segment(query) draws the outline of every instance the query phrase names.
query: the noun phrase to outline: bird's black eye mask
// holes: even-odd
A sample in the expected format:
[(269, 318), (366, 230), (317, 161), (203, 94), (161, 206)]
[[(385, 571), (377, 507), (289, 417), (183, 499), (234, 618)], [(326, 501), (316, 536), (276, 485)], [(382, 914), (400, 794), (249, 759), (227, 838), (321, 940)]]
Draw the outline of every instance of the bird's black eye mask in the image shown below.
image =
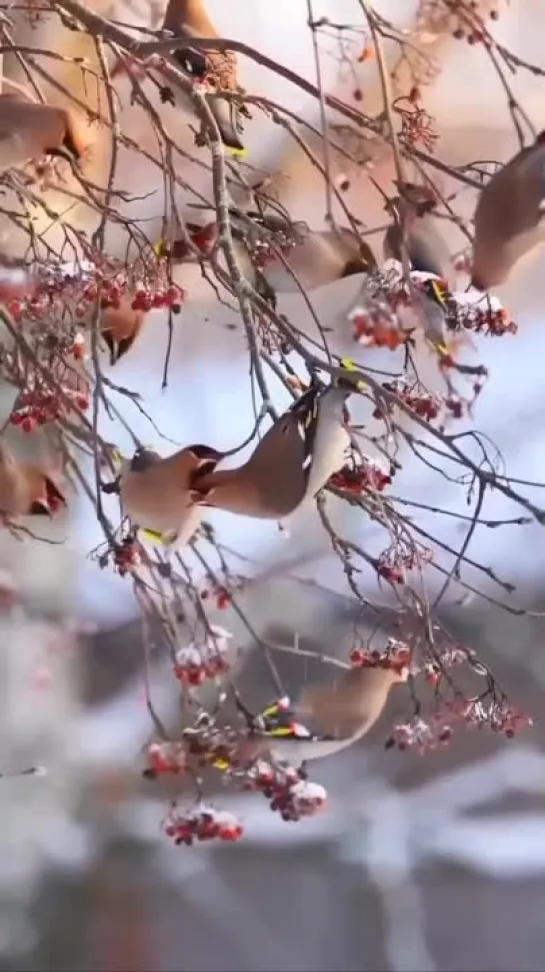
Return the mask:
[(208, 62), (206, 56), (201, 52), (191, 48), (184, 48), (174, 52), (174, 59), (177, 63), (185, 72), (193, 77), (201, 78), (205, 76), (209, 68)]

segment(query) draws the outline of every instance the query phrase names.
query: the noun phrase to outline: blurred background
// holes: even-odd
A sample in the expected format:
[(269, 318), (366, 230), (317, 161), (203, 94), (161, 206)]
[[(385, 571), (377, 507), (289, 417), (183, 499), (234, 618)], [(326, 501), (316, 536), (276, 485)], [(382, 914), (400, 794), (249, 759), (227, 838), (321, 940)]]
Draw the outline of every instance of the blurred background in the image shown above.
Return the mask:
[[(43, 763), (48, 776), (0, 779), (0, 969), (165, 972), (304, 970), (521, 970), (542, 970), (545, 940), (540, 900), (545, 888), (545, 729), (542, 721), (545, 546), (538, 526), (476, 530), (471, 556), (518, 587), (505, 610), (452, 585), (441, 619), (450, 632), (480, 653), (513, 699), (534, 717), (534, 727), (511, 741), (473, 731), (457, 735), (449, 748), (424, 757), (383, 750), (392, 724), (408, 710), (404, 688), (393, 692), (384, 716), (361, 745), (313, 767), (312, 779), (326, 786), (330, 800), (321, 816), (295, 825), (282, 822), (259, 797), (212, 793), (213, 803), (238, 814), (247, 834), (237, 846), (174, 848), (160, 828), (173, 792), (140, 779), (142, 748), (150, 736), (150, 718), (143, 702), (143, 632), (130, 586), (86, 558), (101, 536), (85, 500), (73, 497), (66, 522), (40, 530), (53, 543), (23, 543), (1, 534), (0, 590), (16, 587), (23, 603), (0, 614), (2, 685), (0, 748), (5, 771)], [(160, 391), (167, 334), (163, 315), (155, 312), (138, 345), (114, 371), (119, 385), (138, 389), (162, 434), (180, 443), (193, 439), (229, 447), (248, 434), (251, 417), (246, 355), (235, 313), (220, 304), (192, 268), (177, 278), (189, 294), (173, 344), (170, 386)], [(295, 519), (286, 530), (215, 516), (221, 542), (247, 557), (243, 572), (259, 576), (239, 601), (262, 637), (345, 657), (354, 621), (366, 627), (311, 512)], [(475, 415), (478, 427), (497, 443), (513, 476), (532, 482), (544, 480), (542, 416), (545, 403), (540, 347), (544, 257), (536, 255), (499, 294), (520, 326), (517, 338), (483, 341), (478, 353), (492, 373)], [(437, 156), (452, 164), (507, 158), (517, 148), (505, 97), (485, 55), (416, 23), (419, 3), (382, 1), (375, 8), (414, 32), (415, 43), (435, 58), (443, 71), (424, 92), (440, 134)], [(208, 1), (220, 34), (243, 40), (313, 81), (315, 72), (305, 4), (262, 0)], [(248, 127), (249, 156), (257, 169), (275, 168), (286, 175), (282, 200), (293, 215), (320, 229), (324, 222), (324, 185), (290, 140), (258, 115)], [(533, 0), (514, 0), (501, 8), (496, 34), (513, 52), (544, 69), (544, 15)], [(404, 497), (455, 511), (467, 510), (464, 494), (421, 463), (406, 458), (395, 488)], [(274, 694), (262, 657), (230, 609), (211, 617), (234, 633), (245, 697), (257, 708)], [(369, 114), (381, 109), (375, 65), (359, 64), (357, 79), (340, 71), (335, 40), (320, 39), (323, 85), (348, 100), (357, 84)], [(316, 104), (249, 61), (241, 61), (242, 84), (249, 90), (286, 104), (316, 125), (320, 119)], [(334, 323), (331, 345), (356, 353), (343, 313), (357, 290), (346, 281), (312, 295), (321, 322)], [(163, 202), (152, 167), (127, 155), (119, 177), (129, 190), (155, 193), (139, 210), (159, 230)], [(156, 652), (149, 671), (154, 705), (172, 728), (179, 712), (168, 660)], [(370, 228), (384, 223), (382, 205), (357, 169), (351, 168), (347, 203)], [(19, 43), (46, 49), (57, 43), (67, 51), (84, 42), (47, 20), (31, 30), (21, 22)], [(512, 83), (537, 129), (542, 128), (543, 80), (521, 73)], [(313, 16), (361, 24), (358, 0), (316, 0)], [(463, 533), (457, 520), (422, 512), (417, 521), (446, 543), (459, 546)], [(320, 668), (279, 653), (277, 663), (289, 694)], [(352, 511), (334, 508), (337, 524), (372, 550), (375, 529)], [(138, 434), (166, 454), (173, 446), (121, 400), (120, 408)], [(92, 6), (127, 23), (150, 23), (148, 5)], [(126, 106), (122, 121), (142, 145), (152, 137), (140, 110)], [(304, 329), (313, 326), (300, 298), (293, 296), (280, 305)], [(520, 512), (494, 493), (484, 514), (504, 519)], [(390, 161), (377, 154), (374, 174), (385, 185), (392, 176)], [(47, 65), (63, 80), (82, 89), (76, 69)], [(128, 448), (120, 429), (102, 421), (103, 435)], [(479, 576), (479, 590), (506, 602), (490, 579)], [(108, 250), (121, 252), (122, 238), (113, 227)], [(362, 576), (362, 590), (376, 599), (374, 578)], [(97, 179), (105, 163), (99, 142), (94, 158)], [(524, 493), (538, 503), (544, 491), (528, 485)], [(332, 160), (341, 176), (348, 164)], [(3, 239), (16, 250), (15, 233)], [(73, 215), (84, 226), (88, 212)]]

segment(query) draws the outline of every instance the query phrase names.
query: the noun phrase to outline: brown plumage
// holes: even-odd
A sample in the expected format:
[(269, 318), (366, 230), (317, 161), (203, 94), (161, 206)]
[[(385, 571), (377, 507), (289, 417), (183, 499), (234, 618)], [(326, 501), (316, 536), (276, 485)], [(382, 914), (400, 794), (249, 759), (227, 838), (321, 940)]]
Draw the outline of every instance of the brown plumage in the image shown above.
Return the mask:
[(55, 480), (52, 472), (47, 472), (37, 464), (18, 460), (5, 445), (0, 445), (0, 513), (9, 518), (15, 518), (26, 515), (52, 515), (61, 506), (66, 506), (66, 500)]
[(280, 519), (294, 512), (306, 498), (314, 496), (326, 483), (332, 474), (344, 464), (350, 449), (350, 437), (344, 425), (344, 403), (351, 389), (314, 385), (285, 413), (270, 428), (245, 464), (233, 470), (213, 471), (198, 477), (194, 485), (206, 505), (239, 514), (262, 519)]
[[(207, 13), (203, 0), (169, 0), (163, 25), (164, 30), (171, 31), (177, 36), (188, 40), (188, 46), (172, 52), (172, 58), (177, 65), (197, 80), (208, 76), (217, 83), (217, 88), (234, 94), (238, 91), (238, 73), (237, 58), (233, 52), (201, 51), (191, 47), (191, 39), (196, 38), (215, 38), (219, 36)], [(240, 108), (233, 103), (209, 93), (207, 101), (216, 121), (223, 144), (229, 149), (238, 154), (244, 154), (244, 147), (238, 133), (240, 122)], [(178, 88), (176, 94), (178, 101), (193, 111), (191, 104)]]
[(0, 93), (0, 170), (22, 165), (31, 160), (37, 161), (45, 155), (67, 157), (76, 163), (80, 162), (84, 149), (71, 114), (66, 109), (34, 102), (19, 92)]
[(454, 282), (452, 262), (449, 249), (442, 236), (438, 231), (433, 213), (437, 206), (437, 199), (429, 187), (416, 185), (411, 183), (404, 183), (401, 194), (387, 204), (386, 208), (396, 214), (397, 218), (386, 231), (383, 244), (384, 257), (402, 262), (403, 256), (401, 220), (403, 222), (405, 233), (405, 242), (408, 259), (413, 270), (432, 273), (443, 279), (450, 285)]
[(545, 132), (541, 132), (534, 144), (521, 150), (494, 175), (480, 193), (475, 212), (472, 279), (473, 286), (484, 291), (501, 284), (505, 281), (518, 261), (545, 240)]
[(207, 446), (194, 445), (185, 448), (170, 456), (163, 458), (151, 450), (139, 449), (130, 461), (124, 459), (119, 482), (119, 489), (123, 513), (130, 518), (133, 525), (158, 535), (164, 542), (181, 544), (190, 540), (200, 524), (203, 512), (198, 504), (201, 498), (192, 485), (198, 476), (214, 469), (222, 454)]
[(274, 759), (287, 762), (293, 765), (334, 754), (365, 736), (381, 715), (386, 703), (390, 689), (396, 683), (405, 682), (408, 676), (408, 668), (388, 668), (380, 666), (363, 666), (349, 669), (330, 683), (309, 686), (303, 690), (296, 704), (286, 709), (281, 703), (268, 708), (257, 721), (256, 748), (262, 753), (268, 751)]
[(129, 351), (139, 334), (145, 322), (146, 314), (141, 310), (136, 310), (131, 307), (131, 301), (127, 298), (122, 298), (119, 308), (108, 307), (101, 311), (100, 326), (100, 331), (110, 353), (110, 364), (113, 365), (118, 361)]
[[(297, 279), (286, 269), (281, 261), (274, 259), (268, 260), (263, 270), (264, 277), (277, 294), (299, 292), (299, 284), (307, 292), (349, 276), (374, 270), (378, 264), (371, 248), (363, 239), (361, 243), (351, 229), (341, 228), (337, 230), (315, 231), (310, 230), (301, 235), (300, 241), (284, 255), (285, 262)], [(274, 234), (284, 231), (288, 237), (292, 232), (289, 224), (280, 217), (266, 216), (259, 219), (263, 228)]]

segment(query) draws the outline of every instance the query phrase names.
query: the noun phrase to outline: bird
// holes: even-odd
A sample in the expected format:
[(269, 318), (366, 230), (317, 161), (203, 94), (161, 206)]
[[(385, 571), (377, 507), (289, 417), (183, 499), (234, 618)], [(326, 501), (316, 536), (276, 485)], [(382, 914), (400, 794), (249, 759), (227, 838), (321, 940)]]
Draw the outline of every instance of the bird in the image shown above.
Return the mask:
[(193, 485), (198, 476), (212, 471), (224, 454), (208, 446), (196, 444), (186, 447), (167, 457), (162, 457), (156, 452), (142, 446), (138, 447), (130, 460), (119, 456), (118, 450), (112, 449), (112, 456), (120, 459), (121, 471), (114, 482), (101, 485), (104, 493), (119, 493), (123, 515), (128, 517), (135, 530), (142, 529), (148, 537), (169, 546), (180, 546), (190, 541), (201, 523), (203, 511), (199, 504), (202, 495), (194, 490)]
[(130, 349), (140, 333), (145, 321), (146, 315), (142, 310), (132, 308), (129, 298), (122, 298), (119, 307), (109, 307), (102, 309), (99, 325), (101, 335), (108, 348), (110, 355), (110, 365), (115, 365)]
[(524, 148), (496, 172), (480, 192), (474, 215), (474, 234), (471, 285), (482, 292), (505, 282), (520, 259), (545, 240), (545, 130), (536, 137), (533, 144)]
[(22, 165), (29, 161), (38, 161), (44, 156), (62, 157), (76, 164), (81, 163), (84, 147), (75, 126), (74, 119), (67, 109), (32, 101), (20, 91), (0, 93), (0, 171)]
[[(194, 79), (199, 80), (209, 77), (216, 81), (218, 89), (234, 94), (240, 92), (238, 81), (238, 67), (236, 55), (229, 51), (222, 52), (210, 50), (200, 51), (191, 46), (191, 39), (196, 38), (218, 38), (219, 36), (207, 12), (203, 0), (169, 0), (163, 24), (163, 30), (171, 32), (178, 38), (188, 39), (188, 46), (176, 50), (170, 55), (175, 64)], [(217, 124), (222, 143), (233, 155), (244, 156), (246, 151), (240, 135), (242, 109), (240, 104), (225, 99), (213, 93), (208, 93), (205, 98)], [(181, 102), (189, 107), (191, 102), (178, 91), (176, 101)], [(168, 96), (163, 100), (171, 100), (174, 94), (168, 89)]]
[(325, 684), (313, 684), (304, 688), (296, 704), (292, 707), (289, 698), (285, 697), (271, 704), (258, 717), (252, 717), (237, 697), (237, 704), (249, 726), (252, 755), (269, 755), (273, 760), (295, 766), (336, 753), (365, 736), (381, 715), (392, 685), (406, 681), (409, 673), (408, 666), (386, 667), (380, 663), (348, 668), (339, 678)]
[[(371, 247), (350, 229), (342, 228), (321, 231), (311, 230), (304, 222), (292, 223), (289, 219), (278, 214), (247, 212), (245, 220), (237, 223), (236, 214), (232, 219), (235, 239), (239, 236), (250, 241), (253, 246), (261, 240), (266, 241), (268, 235), (284, 251), (284, 262), (272, 253), (268, 254), (262, 273), (271, 288), (278, 294), (300, 292), (300, 288), (310, 292), (320, 287), (356, 274), (367, 273), (377, 268), (377, 262)], [(256, 230), (253, 234), (248, 225), (248, 218), (255, 224)], [(283, 245), (284, 241), (288, 244), (287, 249)]]
[(4, 444), (0, 444), (0, 513), (9, 519), (29, 515), (42, 515), (51, 516), (62, 506), (67, 507), (66, 499), (55, 480), (55, 475), (36, 464), (20, 460)]
[(166, 257), (173, 263), (194, 263), (200, 258), (208, 258), (216, 246), (219, 234), (219, 228), (216, 220), (202, 225), (188, 221), (185, 227), (188, 236), (199, 255), (193, 253), (183, 236), (170, 243), (161, 238), (154, 246), (154, 251), (159, 258)]
[[(234, 248), (240, 268), (257, 293), (275, 307), (277, 294), (299, 293), (301, 288), (310, 293), (319, 287), (356, 274), (368, 273), (377, 268), (377, 262), (370, 245), (357, 239), (353, 231), (345, 228), (325, 231), (312, 231), (304, 222), (293, 222), (278, 213), (243, 212), (230, 209), (230, 225)], [(218, 238), (217, 224), (208, 222), (203, 226), (193, 223), (186, 224), (186, 229), (202, 257), (206, 258), (214, 248)], [(162, 240), (156, 244), (155, 251), (158, 256), (167, 256), (174, 262), (187, 263), (196, 259), (183, 239), (177, 239), (170, 246)], [(276, 256), (270, 244), (283, 251), (283, 261)], [(266, 259), (262, 267), (259, 261), (259, 255), (266, 250)]]
[(281, 519), (293, 513), (308, 498), (314, 497), (325, 485), (333, 473), (343, 466), (351, 451), (351, 439), (344, 422), (346, 399), (355, 388), (340, 381), (335, 385), (325, 386), (314, 378), (309, 388), (268, 430), (246, 463), (232, 470), (215, 470), (200, 474), (194, 485), (204, 505), (259, 519)]
[(404, 231), (406, 252), (412, 270), (431, 273), (445, 280), (450, 286), (454, 281), (450, 251), (444, 239), (437, 229), (434, 217), (431, 215), (436, 208), (437, 202), (435, 195), (429, 187), (406, 182), (401, 184), (401, 194), (386, 203), (385, 208), (394, 215), (394, 220), (386, 231), (383, 243), (384, 260), (394, 259), (403, 262), (403, 233)]

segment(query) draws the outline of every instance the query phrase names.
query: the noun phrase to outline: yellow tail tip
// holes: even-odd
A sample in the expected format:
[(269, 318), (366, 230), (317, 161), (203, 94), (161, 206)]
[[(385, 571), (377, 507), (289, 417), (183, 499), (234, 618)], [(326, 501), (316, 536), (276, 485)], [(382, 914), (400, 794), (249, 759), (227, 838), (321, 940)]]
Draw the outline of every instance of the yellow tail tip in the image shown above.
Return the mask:
[(153, 251), (158, 258), (162, 257), (165, 252), (165, 247), (166, 245), (164, 239), (159, 239), (153, 246)]
[(248, 155), (248, 151), (245, 147), (239, 148), (237, 147), (225, 146), (227, 151), (233, 156), (239, 158), (243, 158)]
[(230, 765), (229, 761), (223, 758), (218, 758), (211, 764), (216, 768), (222, 771), (229, 769)]
[(148, 529), (143, 528), (139, 531), (142, 538), (151, 541), (155, 543), (164, 543), (164, 534)]

